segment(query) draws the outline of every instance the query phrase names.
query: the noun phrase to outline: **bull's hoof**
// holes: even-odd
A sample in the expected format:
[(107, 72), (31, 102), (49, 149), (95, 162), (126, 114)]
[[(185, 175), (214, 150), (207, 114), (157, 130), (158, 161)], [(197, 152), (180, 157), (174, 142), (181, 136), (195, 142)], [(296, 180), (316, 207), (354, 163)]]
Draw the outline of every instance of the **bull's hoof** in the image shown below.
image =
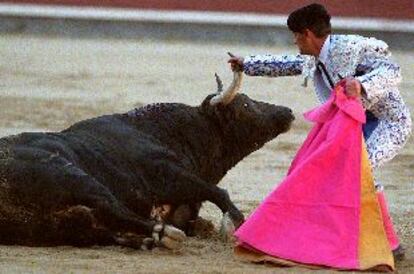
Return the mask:
[(150, 250), (154, 247), (154, 239), (152, 238), (145, 238), (142, 242), (140, 249), (145, 251)]
[(236, 208), (227, 212), (226, 215), (228, 212), (228, 216), (232, 221), (236, 229), (241, 226), (244, 221), (244, 215)]
[(198, 216), (196, 220), (189, 221), (189, 228), (186, 232), (187, 236), (198, 236), (202, 238), (210, 238), (214, 235), (215, 227), (212, 221), (203, 219), (203, 218)]
[(172, 250), (178, 249), (182, 246), (182, 242), (186, 239), (186, 236), (184, 232), (170, 225), (156, 224), (153, 229), (153, 231), (152, 236), (154, 240), (156, 245), (165, 247), (169, 249), (174, 249)]
[(154, 246), (154, 239), (152, 238), (144, 238), (143, 240), (142, 236), (132, 233), (118, 233), (114, 238), (115, 242), (119, 245), (136, 249), (147, 250), (151, 250)]
[(170, 225), (166, 225), (164, 228), (164, 235), (165, 235), (177, 241), (182, 242), (186, 240), (186, 236), (184, 232), (181, 230)]
[(171, 250), (177, 250), (181, 248), (183, 243), (179, 241), (177, 241), (167, 236), (164, 236), (161, 240), (160, 242), (161, 246), (165, 247)]
[(230, 215), (227, 211), (223, 216), (222, 220), (221, 221), (220, 231), (220, 235), (223, 241), (226, 242), (233, 242), (235, 239), (233, 233), (234, 235), (235, 229), (236, 229), (233, 221), (230, 217)]

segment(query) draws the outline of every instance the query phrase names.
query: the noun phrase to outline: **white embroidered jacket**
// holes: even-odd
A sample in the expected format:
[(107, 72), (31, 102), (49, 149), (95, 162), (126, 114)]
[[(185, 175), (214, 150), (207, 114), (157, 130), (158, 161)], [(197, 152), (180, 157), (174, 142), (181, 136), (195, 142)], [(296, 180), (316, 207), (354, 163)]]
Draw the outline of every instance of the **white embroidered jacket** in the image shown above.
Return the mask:
[[(389, 90), (396, 89), (401, 80), (400, 67), (394, 63), (389, 59), (390, 55), (387, 44), (374, 38), (370, 38), (354, 35), (330, 35), (330, 47), (329, 47), (325, 65), (330, 76), (335, 83), (339, 81), (342, 77), (361, 75), (356, 77), (361, 83), (367, 94), (367, 102), (364, 102), (364, 106), (370, 109), (370, 106), (385, 96)], [(315, 73), (315, 58), (310, 56), (298, 55), (262, 55), (260, 56), (249, 56), (245, 58), (244, 65), (244, 70), (246, 74), (253, 76), (272, 76), (270, 77), (297, 75), (301, 74), (306, 78), (314, 79)], [(329, 96), (328, 92), (314, 82), (316, 91), (318, 98), (321, 102), (325, 102)]]
[[(400, 67), (389, 59), (391, 55), (385, 42), (372, 38), (368, 38), (356, 35), (330, 35), (328, 48), (323, 59), (326, 68), (334, 83), (345, 77), (354, 76), (361, 82), (366, 95), (361, 98), (364, 106), (380, 119), (380, 123), (371, 136), (367, 141), (368, 150), (372, 164), (377, 166), (395, 156), (397, 152), (406, 142), (411, 131), (411, 120), (409, 111), (400, 95), (397, 87), (401, 80)], [(313, 79), (316, 94), (321, 104), (329, 98), (330, 91), (327, 85), (322, 83), (321, 74), (316, 72), (315, 65), (316, 61), (314, 57), (299, 55), (260, 55), (244, 57), (244, 71), (247, 75), (256, 76), (265, 76), (276, 77), (281, 76), (304, 75), (305, 81), (309, 78)]]

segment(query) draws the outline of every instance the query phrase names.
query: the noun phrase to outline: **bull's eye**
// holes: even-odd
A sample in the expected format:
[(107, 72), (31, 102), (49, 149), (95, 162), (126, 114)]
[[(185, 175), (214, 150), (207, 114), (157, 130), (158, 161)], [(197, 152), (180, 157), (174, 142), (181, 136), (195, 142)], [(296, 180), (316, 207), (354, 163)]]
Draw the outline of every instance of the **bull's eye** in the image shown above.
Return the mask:
[(246, 108), (248, 108), (248, 104), (246, 102), (243, 106)]

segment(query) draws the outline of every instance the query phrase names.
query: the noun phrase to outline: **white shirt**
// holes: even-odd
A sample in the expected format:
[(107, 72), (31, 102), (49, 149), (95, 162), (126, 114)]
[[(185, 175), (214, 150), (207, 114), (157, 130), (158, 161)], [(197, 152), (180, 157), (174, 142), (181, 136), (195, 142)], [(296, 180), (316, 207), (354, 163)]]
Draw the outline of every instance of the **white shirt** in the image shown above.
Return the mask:
[[(314, 82), (315, 86), (316, 94), (320, 102), (323, 103), (329, 98), (331, 89), (330, 86), (329, 82), (324, 73), (319, 73), (319, 71), (315, 70)], [(331, 36), (329, 34), (328, 36), (324, 42), (318, 57), (315, 62), (321, 61), (323, 64), (327, 64), (326, 63), (328, 56), (330, 45), (330, 40)]]
[(331, 36), (329, 34), (328, 36), (324, 42), (324, 43), (321, 49), (318, 59), (319, 60), (323, 63), (325, 64), (327, 60), (330, 46), (330, 40)]

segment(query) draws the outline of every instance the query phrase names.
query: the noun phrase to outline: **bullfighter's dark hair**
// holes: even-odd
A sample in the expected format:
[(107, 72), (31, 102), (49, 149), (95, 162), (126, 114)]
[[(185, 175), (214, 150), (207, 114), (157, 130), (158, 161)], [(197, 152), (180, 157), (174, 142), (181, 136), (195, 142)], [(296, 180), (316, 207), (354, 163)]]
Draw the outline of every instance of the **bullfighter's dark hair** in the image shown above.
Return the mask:
[(331, 17), (323, 5), (314, 3), (309, 5), (302, 7), (292, 12), (289, 16), (287, 20), (287, 24), (289, 29), (293, 32), (303, 33), (304, 30), (307, 29), (311, 30), (317, 37), (323, 37), (331, 33), (331, 26), (330, 21)]

